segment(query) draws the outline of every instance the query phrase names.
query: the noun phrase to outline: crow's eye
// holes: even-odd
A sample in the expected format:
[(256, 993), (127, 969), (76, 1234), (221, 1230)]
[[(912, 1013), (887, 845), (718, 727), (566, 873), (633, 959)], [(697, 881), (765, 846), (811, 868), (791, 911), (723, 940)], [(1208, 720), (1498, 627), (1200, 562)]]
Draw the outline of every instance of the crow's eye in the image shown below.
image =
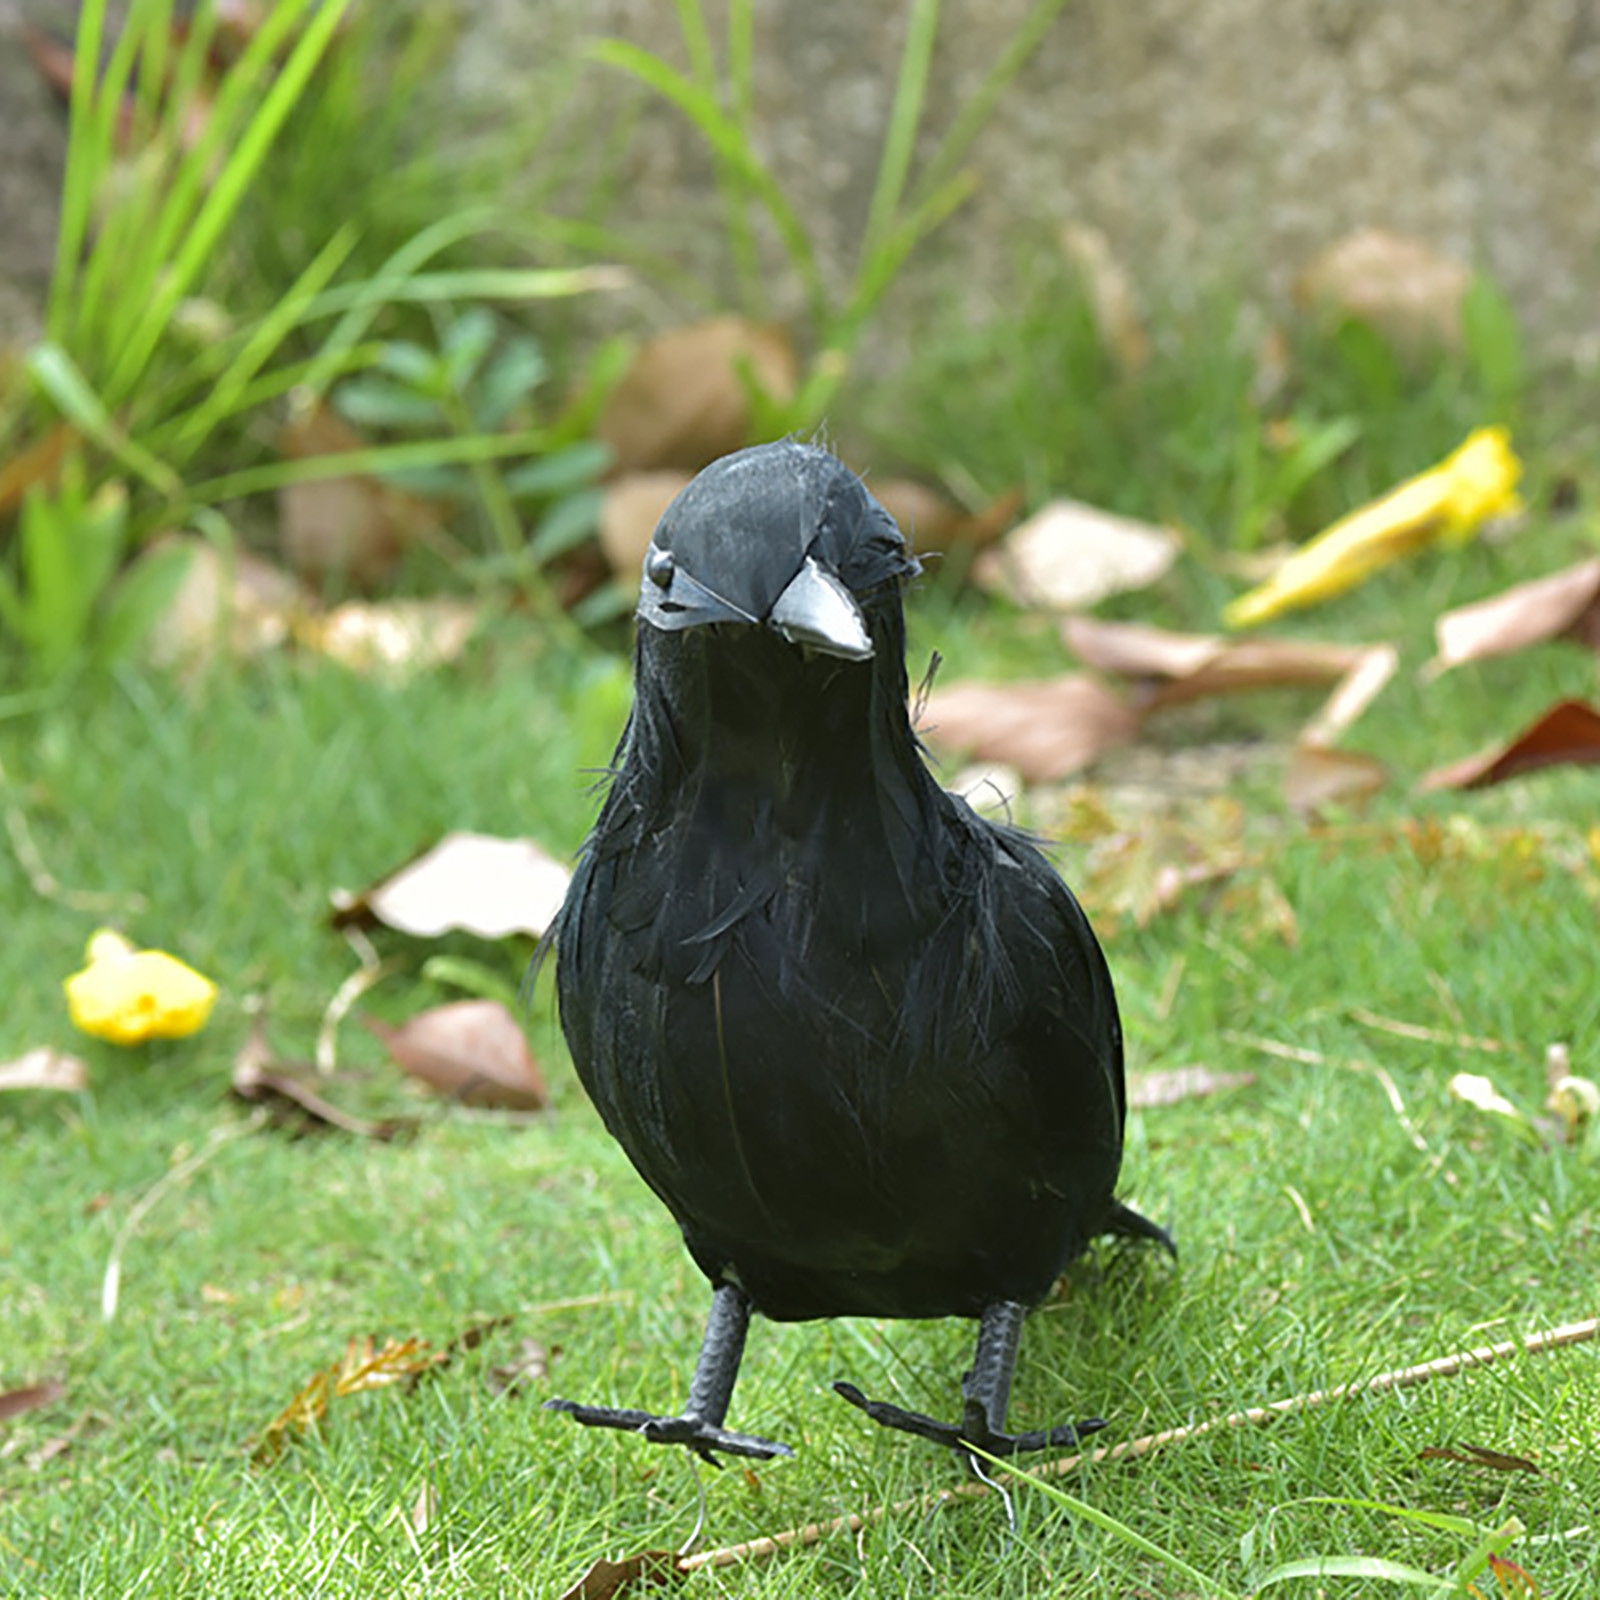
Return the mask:
[(660, 588), (665, 589), (671, 584), (675, 570), (675, 562), (671, 552), (652, 545), (647, 554), (645, 564), (645, 572), (650, 581)]

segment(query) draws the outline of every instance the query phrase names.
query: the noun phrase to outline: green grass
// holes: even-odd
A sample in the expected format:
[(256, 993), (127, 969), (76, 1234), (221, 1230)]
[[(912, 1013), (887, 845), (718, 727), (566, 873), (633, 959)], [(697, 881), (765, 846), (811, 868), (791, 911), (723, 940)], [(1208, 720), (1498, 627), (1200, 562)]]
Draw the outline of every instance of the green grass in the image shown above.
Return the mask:
[[(393, 1146), (248, 1129), (225, 1089), (248, 992), (268, 995), (277, 1048), (308, 1056), (324, 1006), (355, 960), (322, 918), (328, 888), (363, 884), (449, 826), (536, 834), (559, 852), (577, 847), (593, 804), (582, 771), (604, 761), (626, 700), (614, 661), (554, 662), (508, 626), (461, 667), (396, 689), (305, 659), (220, 674), (193, 692), (132, 674), (0, 733), (0, 756), (43, 858), (63, 885), (145, 898), (121, 925), (186, 957), (224, 986), (218, 1017), (198, 1040), (127, 1054), (85, 1043), (95, 1089), (83, 1097), (0, 1096), (0, 1302), (6, 1309), (0, 1388), (59, 1375), (66, 1398), (0, 1428), (0, 1594), (557, 1594), (596, 1557), (678, 1545), (695, 1525), (700, 1490), (680, 1457), (575, 1427), (537, 1408), (546, 1393), (666, 1407), (683, 1400), (707, 1295), (660, 1210), (598, 1125), (566, 1063), (541, 979), (529, 1026), (556, 1090), (552, 1115), (528, 1127), (429, 1106), (416, 1139)], [(1013, 1414), (1021, 1424), (1104, 1413), (1113, 1442), (1595, 1313), (1596, 1147), (1536, 1149), (1447, 1096), (1451, 1073), (1481, 1069), (1537, 1109), (1545, 1045), (1558, 1038), (1592, 1072), (1600, 998), (1593, 974), (1596, 867), (1584, 851), (1594, 779), (1569, 772), (1478, 797), (1414, 801), (1402, 791), (1334, 842), (1265, 809), (1276, 879), (1298, 914), (1300, 944), (1287, 949), (1211, 898), (1108, 942), (1138, 1070), (1200, 1063), (1258, 1072), (1253, 1088), (1132, 1118), (1123, 1190), (1180, 1234), (1182, 1266), (1110, 1248), (1079, 1264), (1030, 1326)], [(1550, 1600), (1592, 1593), (1599, 1353), (1593, 1345), (1222, 1435), (1071, 1479), (1071, 1492), (1237, 1593), (1276, 1563), (1314, 1555), (1375, 1555), (1444, 1573), (1465, 1553), (1460, 1538), (1317, 1495), (1526, 1525), (1514, 1551)], [(732, 1421), (797, 1444), (797, 1461), (705, 1475), (707, 1546), (936, 1492), (959, 1474), (930, 1448), (876, 1431), (827, 1391), (836, 1376), (925, 1410), (951, 1411), (971, 1332), (966, 1324), (757, 1325)], [(687, 1593), (1171, 1596), (1190, 1591), (1149, 1555), (1024, 1489), (1014, 1536), (993, 1499), (902, 1512), (751, 1569), (697, 1574)], [(1412, 775), (1593, 678), (1590, 659), (1554, 645), (1523, 662), (1467, 670), (1423, 692), (1405, 676), (1358, 739)], [(248, 1442), (352, 1336), (422, 1336), (440, 1346), (477, 1320), (506, 1312), (517, 1322), (418, 1387), (340, 1401), (327, 1430), (264, 1471), (248, 1464)], [(68, 1036), (58, 989), (98, 918), (35, 896), (9, 852), (0, 862), (0, 894), (13, 910), (0, 964), (8, 1005), (0, 1056)], [(918, 605), (917, 650), (945, 643), (952, 675), (1047, 665), (1043, 632), (931, 589)], [(1359, 633), (1404, 595), (1410, 667), (1426, 607), (1494, 585), (1500, 556), (1470, 551), (1447, 578), (1432, 564), (1329, 615)], [(102, 1324), (99, 1291), (114, 1233), (140, 1194), (221, 1130), (235, 1134), (152, 1211), (126, 1247), (118, 1316)], [(1504, 1040), (1495, 1057), (1403, 1040), (1355, 1021), (1352, 1008)], [(424, 950), (382, 938), (402, 966), (366, 1003), (392, 1017), (446, 996), (417, 975)], [(408, 1102), (373, 1041), (347, 1023), (341, 1052), (362, 1101)], [(551, 1378), (517, 1399), (493, 1394), (486, 1377), (527, 1336), (550, 1352)], [(1508, 1476), (1418, 1457), (1425, 1446), (1463, 1443), (1535, 1456), (1545, 1474)], [(1478, 833), (1434, 859), (1405, 840), (1404, 819), (1472, 817)], [(1359, 1062), (1387, 1069), (1429, 1149), (1419, 1151)], [(1326, 1065), (1296, 1064), (1251, 1050), (1241, 1033), (1324, 1053)], [(1567, 852), (1529, 860), (1513, 829), (1536, 822)], [(529, 951), (450, 944), (518, 976)], [(1364, 1580), (1326, 1579), (1329, 1595), (1374, 1593)], [(420, 1533), (410, 1515), (429, 1486), (436, 1508)], [(30, 1458), (69, 1433), (71, 1449), (35, 1465)]]

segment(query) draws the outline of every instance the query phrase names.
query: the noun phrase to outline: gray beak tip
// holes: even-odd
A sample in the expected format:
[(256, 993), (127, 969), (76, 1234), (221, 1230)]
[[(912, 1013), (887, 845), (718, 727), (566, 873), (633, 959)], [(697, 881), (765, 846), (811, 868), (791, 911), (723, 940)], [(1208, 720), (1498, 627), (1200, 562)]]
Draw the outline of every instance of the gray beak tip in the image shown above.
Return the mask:
[(870, 659), (875, 651), (859, 605), (842, 582), (808, 556), (800, 571), (781, 594), (769, 613), (768, 622), (790, 642), (809, 646), (828, 654), (858, 661)]

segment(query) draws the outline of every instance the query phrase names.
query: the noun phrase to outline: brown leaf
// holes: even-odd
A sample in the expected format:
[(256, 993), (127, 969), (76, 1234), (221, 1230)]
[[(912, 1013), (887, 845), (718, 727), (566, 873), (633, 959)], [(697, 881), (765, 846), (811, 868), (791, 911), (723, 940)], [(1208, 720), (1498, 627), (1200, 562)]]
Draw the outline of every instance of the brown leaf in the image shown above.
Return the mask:
[(1381, 790), (1389, 779), (1386, 766), (1372, 756), (1302, 741), (1293, 748), (1284, 780), (1285, 799), (1291, 809), (1303, 815), (1314, 814), (1332, 804), (1344, 805), (1364, 801)]
[(1207, 1097), (1230, 1089), (1254, 1085), (1257, 1075), (1247, 1072), (1219, 1072), (1203, 1066), (1192, 1066), (1172, 1070), (1129, 1073), (1127, 1085), (1127, 1104), (1130, 1109), (1146, 1109), (1169, 1106), (1191, 1099)]
[(36, 485), (52, 483), (68, 449), (79, 437), (68, 424), (60, 423), (31, 445), (19, 451), (0, 465), (0, 516), (6, 515), (18, 506), (28, 491)]
[(290, 1442), (323, 1421), (333, 1400), (400, 1383), (409, 1383), (439, 1362), (422, 1339), (387, 1340), (380, 1350), (371, 1337), (350, 1340), (343, 1358), (315, 1374), (262, 1433), (252, 1452), (252, 1461), (259, 1466), (270, 1465)]
[(781, 404), (794, 396), (798, 375), (796, 356), (787, 335), (777, 325), (757, 324), (735, 316), (722, 316), (671, 331), (645, 343), (608, 399), (595, 427), (596, 436), (612, 448), (619, 472), (677, 468), (692, 473), (750, 442), (751, 404), (742, 369), (747, 369), (761, 390)]
[(1326, 683), (1342, 678), (1366, 658), (1372, 646), (1275, 639), (1232, 639), (1221, 636), (1178, 633), (1138, 623), (1111, 622), (1076, 614), (1062, 621), (1064, 642), (1088, 665), (1137, 679), (1168, 680), (1148, 693), (1142, 703), (1149, 710), (1214, 695), (1260, 688)]
[(208, 540), (183, 538), (191, 553), (188, 568), (174, 601), (149, 634), (146, 647), (152, 659), (163, 665), (205, 664), (219, 653), (244, 659), (278, 647), (288, 641), (297, 619), (309, 614), (314, 604), (309, 592), (288, 572), (240, 548), (226, 554)]
[(1141, 814), (1130, 823), (1099, 834), (1089, 846), (1087, 868), (1078, 886), (1079, 896), (1091, 913), (1111, 921), (1129, 918), (1140, 928), (1177, 906), (1190, 890), (1223, 882), (1252, 861), (1244, 843), (1244, 809), (1227, 796), (1215, 796), (1166, 814)]
[(11, 1090), (36, 1090), (70, 1092), (81, 1092), (88, 1087), (87, 1067), (80, 1059), (47, 1047), (39, 1047), (8, 1063), (0, 1063), (0, 1092)]
[(628, 473), (613, 480), (604, 491), (599, 518), (599, 540), (612, 572), (627, 579), (637, 579), (654, 531), (670, 503), (690, 481), (690, 474), (675, 469)]
[(1102, 345), (1124, 378), (1136, 378), (1148, 362), (1151, 349), (1128, 276), (1114, 254), (1107, 236), (1098, 228), (1068, 221), (1059, 226), (1058, 238), (1064, 254), (1076, 269), (1086, 293)]
[(1427, 1447), (1419, 1452), (1419, 1458), (1445, 1460), (1462, 1464), (1484, 1466), (1501, 1472), (1524, 1472), (1542, 1476), (1542, 1469), (1532, 1461), (1524, 1457), (1473, 1445), (1466, 1445), (1459, 1448)]
[(1428, 345), (1459, 346), (1462, 335), (1462, 308), (1472, 275), (1466, 266), (1442, 256), (1419, 239), (1371, 227), (1349, 234), (1320, 253), (1305, 267), (1295, 282), (1295, 296), (1302, 305), (1325, 312), (1360, 317), (1405, 346)]
[(1466, 662), (1507, 654), (1559, 637), (1575, 634), (1592, 648), (1600, 647), (1600, 558), (1592, 558), (1542, 578), (1514, 586), (1493, 597), (1443, 614), (1435, 622), (1436, 656), (1423, 671), (1431, 678)]
[(669, 1551), (648, 1551), (619, 1562), (604, 1558), (597, 1560), (577, 1582), (561, 1595), (560, 1600), (609, 1600), (635, 1586), (666, 1585), (681, 1581), (686, 1574), (676, 1553)]
[(72, 46), (31, 22), (24, 19), (22, 29), (25, 46), (36, 70), (55, 95), (64, 102), (70, 102), (74, 72), (75, 53)]
[[(288, 484), (278, 490), (279, 540), (287, 566), (313, 586), (349, 584), (364, 588), (377, 587), (391, 576), (406, 547), (436, 521), (428, 502), (390, 486), (370, 474), (355, 473)], [(287, 461), (300, 461), (364, 449), (368, 442), (327, 405), (321, 404), (286, 425), (279, 436), (279, 450)]]
[(306, 616), (295, 629), (297, 640), (364, 675), (382, 671), (393, 679), (459, 659), (482, 619), (479, 605), (454, 596), (435, 596), (430, 598), (345, 602), (323, 617)]
[(393, 874), (354, 896), (340, 890), (333, 895), (335, 927), (376, 922), (416, 937), (435, 938), (450, 930), (462, 930), (493, 941), (519, 932), (540, 938), (560, 911), (571, 873), (531, 839), (508, 839), (468, 832), (453, 832)]
[(414, 1119), (399, 1117), (373, 1121), (348, 1114), (328, 1101), (311, 1086), (315, 1067), (275, 1062), (266, 1043), (264, 1019), (258, 1015), (252, 1022), (250, 1033), (234, 1060), (230, 1084), (233, 1095), (249, 1103), (267, 1105), (279, 1111), (286, 1111), (315, 1127), (332, 1127), (360, 1137), (386, 1142), (415, 1128)]
[(0, 1422), (7, 1422), (28, 1412), (45, 1408), (53, 1404), (66, 1394), (65, 1386), (54, 1380), (39, 1384), (21, 1387), (0, 1393)]
[(923, 734), (936, 748), (1013, 767), (1025, 783), (1041, 783), (1063, 778), (1091, 764), (1104, 750), (1135, 737), (1140, 716), (1103, 683), (1081, 674), (1043, 681), (1002, 684), (968, 683), (933, 692), (928, 700)]
[(1424, 791), (1488, 787), (1551, 765), (1600, 763), (1600, 713), (1583, 701), (1569, 700), (1556, 704), (1508, 743), (1469, 758), (1432, 770), (1421, 779), (1419, 787)]
[(548, 1102), (548, 1092), (521, 1028), (503, 1004), (492, 1000), (467, 1000), (445, 1004), (420, 1014), (398, 1029), (374, 1019), (364, 1019), (402, 1070), (438, 1091), (474, 1105), (515, 1110), (540, 1110)]
[(1317, 715), (1303, 729), (1300, 738), (1303, 745), (1331, 745), (1361, 717), (1398, 670), (1400, 653), (1392, 644), (1360, 646), (1360, 652)]
[(1179, 541), (1172, 532), (1070, 500), (1052, 500), (980, 556), (972, 569), (979, 586), (1005, 594), (1019, 605), (1065, 611), (1084, 609), (1113, 594), (1148, 587), (1168, 571), (1179, 554)]
[(919, 554), (935, 551), (949, 551), (958, 547), (978, 549), (993, 543), (1014, 521), (1023, 503), (1022, 491), (1013, 489), (999, 496), (980, 512), (970, 513), (920, 483), (905, 478), (880, 481), (867, 480), (867, 486), (900, 527), (912, 549)]
[(489, 1387), (496, 1393), (515, 1395), (531, 1384), (543, 1383), (548, 1377), (551, 1353), (535, 1339), (524, 1338), (513, 1361), (491, 1367), (488, 1374)]

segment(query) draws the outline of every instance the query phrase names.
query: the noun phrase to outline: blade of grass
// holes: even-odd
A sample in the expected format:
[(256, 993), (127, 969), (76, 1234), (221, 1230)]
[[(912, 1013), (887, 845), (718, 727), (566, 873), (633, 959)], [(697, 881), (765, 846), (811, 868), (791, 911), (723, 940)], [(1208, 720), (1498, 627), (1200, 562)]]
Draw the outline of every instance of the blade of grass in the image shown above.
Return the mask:
[(866, 270), (890, 235), (904, 194), (919, 125), (939, 23), (940, 0), (915, 0), (907, 24), (907, 33), (892, 101), (890, 119), (881, 154), (860, 253), (860, 271)]
[(224, 418), (234, 411), (262, 367), (281, 346), (288, 333), (302, 321), (306, 306), (322, 291), (356, 245), (360, 232), (350, 223), (334, 234), (265, 319), (255, 326), (224, 373), (214, 382), (200, 404), (178, 415), (179, 430), (169, 449), (179, 465), (187, 461)]
[(1029, 1485), (1077, 1516), (1126, 1543), (1175, 1572), (1207, 1594), (1221, 1597), (1225, 1600), (1243, 1600), (1238, 1594), (1101, 1509), (1064, 1491), (1057, 1485), (1035, 1477), (1018, 1469), (1014, 1464), (975, 1447), (970, 1447), (974, 1455), (1010, 1474), (1017, 1481)]
[(47, 333), (57, 342), (67, 339), (78, 302), (76, 291), (81, 259), (87, 237), (93, 197), (100, 178), (102, 146), (91, 138), (91, 130), (97, 119), (96, 78), (102, 47), (107, 0), (83, 0), (75, 40), (70, 106), (70, 127), (54, 273), (47, 317)]
[(66, 350), (49, 340), (27, 352), (26, 365), (30, 375), (66, 419), (163, 496), (174, 497), (181, 491), (181, 480), (169, 466), (131, 438), (119, 426)]
[[(292, 110), (350, 4), (350, 0), (326, 0), (302, 34), (211, 185), (198, 215), (186, 232), (169, 272), (164, 273), (154, 304), (146, 307), (137, 332), (113, 367), (105, 392), (113, 405), (134, 385), (166, 327), (172, 311), (208, 260), (288, 114)], [(219, 127), (224, 125), (222, 99), (236, 91), (241, 98), (254, 91), (281, 31), (274, 26), (283, 13), (296, 20), (307, 0), (284, 0), (250, 42), (235, 69), (228, 76), (215, 113)], [(190, 154), (189, 164), (198, 174), (205, 170), (208, 140), (201, 139)]]
[(964, 103), (948, 131), (941, 137), (920, 177), (915, 194), (927, 195), (947, 183), (1017, 75), (1038, 48), (1069, 0), (1037, 0), (973, 95)]
[(596, 41), (589, 51), (592, 58), (632, 75), (668, 99), (695, 123), (720, 158), (726, 159), (764, 206), (778, 231), (787, 255), (802, 281), (812, 315), (821, 324), (827, 320), (828, 295), (810, 238), (772, 175), (749, 146), (740, 129), (703, 89), (642, 48), (616, 38)]

